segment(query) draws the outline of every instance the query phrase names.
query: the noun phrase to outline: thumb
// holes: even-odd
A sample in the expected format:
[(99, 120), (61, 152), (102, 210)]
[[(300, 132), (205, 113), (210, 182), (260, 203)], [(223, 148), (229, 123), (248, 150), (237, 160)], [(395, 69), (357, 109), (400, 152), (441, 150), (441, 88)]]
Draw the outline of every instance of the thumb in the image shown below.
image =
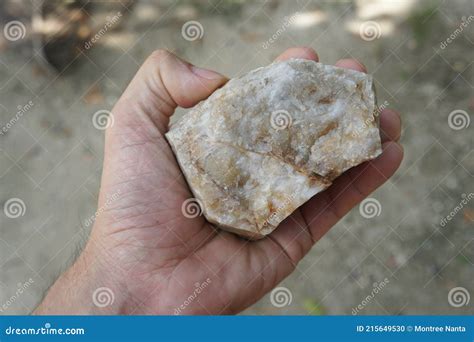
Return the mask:
[(169, 119), (177, 106), (188, 108), (193, 106), (207, 97), (226, 82), (227, 78), (216, 72), (210, 70), (199, 68), (179, 58), (167, 50), (157, 50), (150, 55), (139, 70), (117, 103), (113, 111), (114, 118), (117, 122), (118, 130), (123, 125), (127, 126), (143, 119), (139, 117), (132, 117), (138, 115), (144, 115), (151, 119), (161, 134), (166, 133)]
[(105, 134), (105, 143), (104, 158), (99, 205), (104, 203), (108, 195), (116, 192), (118, 185), (123, 193), (129, 191), (133, 192), (135, 188), (144, 189), (168, 188), (170, 183), (178, 177), (186, 194), (187, 190), (186, 184), (179, 176), (180, 172), (170, 148), (164, 138), (164, 134), (167, 130), (169, 119), (177, 106), (189, 107), (208, 97), (215, 90), (227, 81), (225, 77), (213, 71), (198, 68), (168, 52), (164, 50), (157, 50), (146, 60), (132, 80), (112, 110), (111, 119)]

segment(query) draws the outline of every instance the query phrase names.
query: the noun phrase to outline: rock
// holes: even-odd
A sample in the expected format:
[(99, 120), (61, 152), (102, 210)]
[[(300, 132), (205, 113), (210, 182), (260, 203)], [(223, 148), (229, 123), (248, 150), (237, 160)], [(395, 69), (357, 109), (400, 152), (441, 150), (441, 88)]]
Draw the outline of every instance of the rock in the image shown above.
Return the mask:
[(335, 178), (348, 169), (379, 155), (381, 150), (372, 77), (360, 72), (326, 65), (306, 60), (293, 59), (254, 70), (245, 75), (231, 80), (207, 99), (197, 105), (172, 126), (166, 136), (175, 154), (182, 171), (207, 220), (221, 228), (252, 239), (261, 238), (273, 231), (281, 221), (313, 196), (327, 188)]

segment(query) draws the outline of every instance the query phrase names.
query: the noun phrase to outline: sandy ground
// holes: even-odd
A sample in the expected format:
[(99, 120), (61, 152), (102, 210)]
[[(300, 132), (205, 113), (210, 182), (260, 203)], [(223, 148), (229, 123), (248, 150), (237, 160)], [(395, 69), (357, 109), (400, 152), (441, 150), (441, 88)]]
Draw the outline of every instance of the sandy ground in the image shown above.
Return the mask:
[[(269, 294), (247, 310), (246, 314), (349, 314), (361, 303), (360, 314), (474, 314), (474, 273), (474, 215), (473, 186), (474, 166), (472, 113), (474, 109), (474, 17), (460, 33), (454, 31), (474, 13), (473, 1), (403, 1), (364, 1), (331, 3), (323, 1), (260, 1), (241, 3), (237, 1), (161, 2), (159, 6), (150, 1), (137, 2), (130, 12), (119, 3), (109, 4), (110, 16), (119, 11), (125, 14), (118, 25), (77, 58), (59, 75), (45, 73), (32, 56), (30, 36), (14, 42), (3, 42), (0, 54), (0, 123), (4, 128), (21, 108), (24, 112), (0, 138), (0, 204), (4, 207), (10, 198), (20, 198), (24, 203), (24, 215), (13, 219), (0, 212), (0, 314), (29, 313), (41, 299), (46, 289), (76, 256), (88, 234), (81, 223), (95, 212), (102, 161), (103, 133), (92, 126), (92, 116), (97, 110), (110, 109), (142, 61), (156, 48), (168, 48), (194, 63), (234, 76), (268, 63), (285, 48), (297, 45), (311, 46), (317, 50), (322, 62), (330, 64), (341, 58), (356, 58), (364, 62), (375, 79), (380, 104), (385, 102), (402, 113), (405, 159), (399, 172), (383, 187), (370, 196), (379, 202), (378, 216), (365, 219), (357, 207), (326, 235), (283, 283), (283, 306), (273, 304)], [(197, 20), (203, 27), (203, 38), (193, 41), (184, 40), (180, 29), (188, 20)], [(361, 35), (358, 29), (369, 21), (375, 22), (375, 36)], [(449, 291), (461, 286), (461, 307), (450, 301)], [(440, 221), (461, 205), (446, 226)], [(91, 11), (92, 19), (98, 27), (102, 26), (100, 17)], [(441, 44), (453, 34), (455, 38), (442, 49)], [(453, 115), (462, 120), (454, 123)], [(28, 281), (27, 289), (18, 294)]]

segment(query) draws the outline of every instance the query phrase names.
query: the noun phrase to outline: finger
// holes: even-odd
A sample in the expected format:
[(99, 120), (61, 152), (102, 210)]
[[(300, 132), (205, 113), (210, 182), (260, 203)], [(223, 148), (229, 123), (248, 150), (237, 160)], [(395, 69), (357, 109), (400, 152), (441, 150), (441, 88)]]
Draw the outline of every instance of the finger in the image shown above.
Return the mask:
[(303, 216), (308, 224), (314, 240), (317, 241), (352, 208), (380, 186), (393, 175), (399, 166), (403, 157), (403, 148), (397, 142), (388, 142), (383, 144), (383, 153), (377, 158), (371, 161), (367, 162), (347, 171), (335, 180), (333, 184), (325, 191), (317, 195), (303, 206), (301, 210)]
[(264, 239), (258, 241), (261, 247), (265, 249), (272, 250), (285, 257), (290, 264), (294, 266), (299, 262), (315, 243), (300, 210), (296, 210), (293, 214), (288, 217), (269, 235)]
[[(267, 239), (262, 240), (258, 243), (269, 250), (276, 250), (286, 256), (292, 264), (296, 264), (309, 250), (314, 243), (336, 223), (339, 219), (368, 194), (373, 191), (392, 175), (399, 166), (403, 151), (399, 145), (395, 147), (389, 144), (384, 144), (383, 154), (374, 160), (354, 168), (339, 177), (329, 189), (322, 193), (317, 195), (284, 221)], [(387, 142), (398, 139), (400, 132), (400, 120), (397, 112), (390, 110), (382, 110), (380, 117), (380, 126), (382, 142)], [(366, 67), (361, 63), (353, 59), (340, 61), (335, 65), (366, 73)], [(333, 197), (341, 197), (328, 207)], [(287, 51), (278, 58), (285, 58)], [(359, 192), (354, 189), (360, 189), (365, 192)], [(338, 215), (332, 213), (337, 209)]]
[(393, 141), (398, 141), (400, 137), (401, 131), (401, 119), (399, 113), (393, 110), (387, 109), (383, 109), (380, 115), (380, 133), (382, 142)]
[(305, 59), (312, 60), (317, 62), (319, 61), (319, 57), (316, 52), (312, 48), (308, 47), (296, 47), (294, 48), (290, 48), (285, 51), (281, 54), (274, 60), (278, 61), (282, 61), (287, 60), (293, 58)]
[(335, 65), (336, 66), (343, 68), (351, 69), (354, 70), (362, 72), (367, 73), (367, 69), (364, 64), (354, 59), (342, 59), (338, 61), (337, 61)]
[(190, 195), (186, 183), (181, 175), (174, 156), (168, 144), (164, 138), (164, 134), (168, 129), (169, 118), (177, 106), (187, 107), (192, 106), (209, 96), (216, 89), (226, 82), (226, 77), (212, 71), (198, 68), (180, 59), (170, 52), (163, 50), (157, 50), (142, 65), (115, 106), (112, 112), (112, 124), (106, 130), (102, 188), (100, 199), (101, 203), (105, 202), (107, 191), (114, 188), (115, 184), (141, 183), (138, 188), (159, 189), (169, 188), (180, 189), (169, 193), (177, 203)]
[(148, 57), (131, 82), (118, 102), (113, 112), (115, 118), (119, 123), (118, 128), (137, 122), (137, 117), (133, 116), (143, 113), (151, 119), (163, 134), (167, 129), (168, 120), (177, 106), (186, 107), (191, 107), (207, 97), (219, 87), (223, 85), (227, 80), (223, 75), (210, 70), (199, 68), (179, 58), (167, 50), (157, 50)]
[(353, 207), (385, 182), (397, 169), (401, 161), (403, 154), (401, 146), (394, 142), (388, 142), (383, 145), (383, 153), (377, 158), (349, 170), (335, 180), (333, 184), (325, 191), (315, 196), (289, 217), (270, 235), (270, 239), (263, 239), (259, 243), (269, 249), (273, 245), (278, 245), (282, 251), (294, 265), (309, 251), (313, 244), (317, 241)]
[[(380, 116), (380, 126), (381, 136), (382, 142), (389, 141), (398, 141), (400, 137), (401, 123), (400, 115), (395, 111), (388, 109), (384, 109)], [(354, 59), (340, 59), (335, 65), (339, 67), (345, 68), (362, 72), (367, 73), (367, 69), (364, 64)]]

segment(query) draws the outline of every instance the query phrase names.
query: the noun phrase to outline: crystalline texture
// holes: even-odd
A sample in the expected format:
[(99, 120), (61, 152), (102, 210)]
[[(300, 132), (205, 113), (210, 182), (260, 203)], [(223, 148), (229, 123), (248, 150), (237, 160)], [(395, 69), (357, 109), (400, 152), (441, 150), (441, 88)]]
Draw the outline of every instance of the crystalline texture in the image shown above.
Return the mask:
[(233, 79), (191, 110), (172, 126), (166, 136), (194, 195), (202, 205), (203, 212), (208, 221), (224, 229), (252, 239), (261, 238), (275, 229), (279, 223), (310, 198), (328, 187), (336, 177), (346, 170), (379, 155), (381, 151), (380, 137), (375, 114), (376, 106), (371, 76), (356, 71), (334, 67), (306, 60), (293, 59), (254, 70), (243, 76)]

